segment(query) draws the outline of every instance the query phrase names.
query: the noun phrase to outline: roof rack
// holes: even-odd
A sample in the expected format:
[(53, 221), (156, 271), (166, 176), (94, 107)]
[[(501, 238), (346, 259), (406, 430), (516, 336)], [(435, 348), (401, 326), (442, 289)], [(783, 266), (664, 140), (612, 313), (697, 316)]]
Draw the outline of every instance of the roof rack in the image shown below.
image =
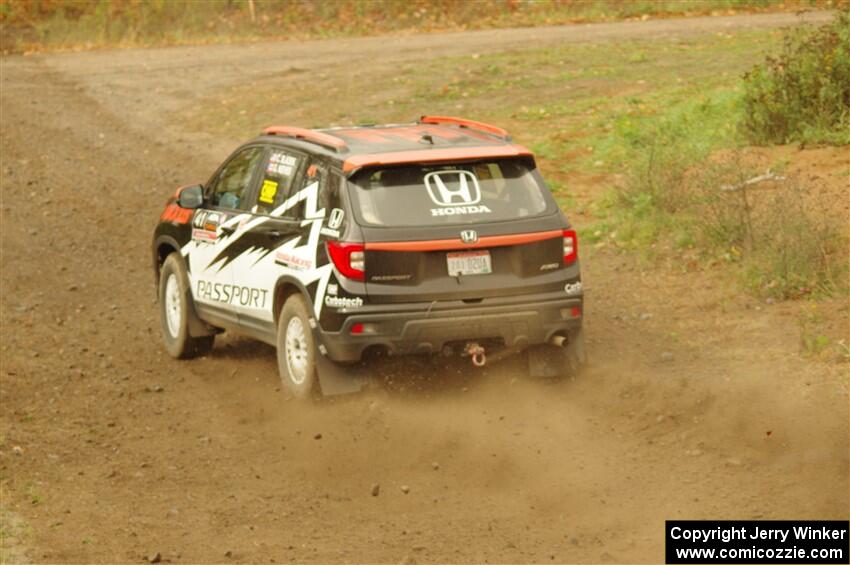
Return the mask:
[(330, 148), (336, 151), (347, 149), (347, 144), (343, 139), (329, 134), (303, 128), (291, 126), (271, 126), (263, 129), (263, 134), (268, 135), (276, 135), (287, 136), (300, 139)]
[(461, 128), (465, 128), (479, 131), (488, 134), (496, 136), (506, 141), (511, 141), (510, 135), (505, 129), (484, 123), (455, 117), (441, 116), (428, 116), (424, 115), (419, 119), (419, 123), (441, 125), (455, 125)]

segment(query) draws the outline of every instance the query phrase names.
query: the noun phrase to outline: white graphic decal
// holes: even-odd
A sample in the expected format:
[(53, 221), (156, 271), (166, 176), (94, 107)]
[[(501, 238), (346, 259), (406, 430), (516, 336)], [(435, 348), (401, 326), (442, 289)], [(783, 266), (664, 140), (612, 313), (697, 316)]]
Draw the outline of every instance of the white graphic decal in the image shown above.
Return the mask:
[[(326, 215), (326, 209), (318, 209), (318, 182), (313, 182), (290, 197), (266, 216), (252, 216), (246, 213), (238, 214), (226, 219), (223, 214), (217, 219), (219, 232), (224, 228), (236, 230), (227, 237), (219, 237), (214, 241), (189, 241), (181, 251), (188, 258), (190, 265), (190, 282), (203, 278), (206, 284), (221, 284), (220, 293), (224, 293), (225, 285), (229, 285), (228, 290), (232, 298), (235, 288), (249, 288), (249, 298), (243, 298), (244, 292), (226, 302), (237, 311), (268, 321), (273, 321), (273, 297), (276, 283), (282, 274), (288, 274), (297, 280), (305, 287), (317, 281), (317, 290), (313, 306), (314, 314), (318, 318), (324, 305), (326, 287), (333, 268), (330, 264), (317, 267), (320, 234)], [(301, 225), (310, 229), (308, 237), (295, 236), (271, 252), (267, 247), (251, 247), (234, 258), (223, 258), (211, 264), (222, 252), (239, 240), (248, 232), (272, 219), (284, 216), (286, 212), (298, 206), (303, 201), (305, 218)], [(223, 302), (212, 294), (214, 290), (199, 292), (199, 283), (193, 283), (192, 288), (195, 300), (202, 303), (219, 304)], [(285, 162), (278, 162), (282, 165), (291, 165)], [(202, 219), (208, 224), (209, 217)]]

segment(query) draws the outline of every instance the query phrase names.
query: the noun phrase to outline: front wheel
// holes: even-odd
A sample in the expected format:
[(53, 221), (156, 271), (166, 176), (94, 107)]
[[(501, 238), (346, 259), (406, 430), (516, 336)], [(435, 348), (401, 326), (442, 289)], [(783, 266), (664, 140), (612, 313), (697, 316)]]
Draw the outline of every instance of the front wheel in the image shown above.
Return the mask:
[(295, 397), (302, 400), (311, 398), (317, 391), (316, 345), (309, 321), (309, 310), (303, 298), (296, 294), (289, 297), (284, 304), (278, 320), (277, 339), (277, 356), (279, 372), (283, 386)]
[(185, 264), (179, 254), (175, 252), (167, 257), (161, 269), (159, 285), (159, 299), (161, 323), (164, 344), (170, 356), (180, 359), (206, 354), (211, 350), (215, 338), (214, 334), (195, 337), (191, 336), (189, 320), (194, 310)]

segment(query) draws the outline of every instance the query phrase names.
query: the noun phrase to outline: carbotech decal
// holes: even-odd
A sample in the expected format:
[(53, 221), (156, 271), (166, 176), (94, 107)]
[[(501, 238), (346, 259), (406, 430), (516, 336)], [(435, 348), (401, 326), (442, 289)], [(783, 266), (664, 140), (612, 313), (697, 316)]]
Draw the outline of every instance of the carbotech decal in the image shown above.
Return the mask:
[(334, 296), (325, 296), (324, 302), (327, 306), (340, 309), (345, 308), (358, 308), (363, 306), (364, 302), (360, 297), (349, 298)]
[(580, 294), (583, 288), (581, 283), (583, 282), (579, 281), (574, 283), (567, 283), (564, 288), (565, 292), (570, 295)]

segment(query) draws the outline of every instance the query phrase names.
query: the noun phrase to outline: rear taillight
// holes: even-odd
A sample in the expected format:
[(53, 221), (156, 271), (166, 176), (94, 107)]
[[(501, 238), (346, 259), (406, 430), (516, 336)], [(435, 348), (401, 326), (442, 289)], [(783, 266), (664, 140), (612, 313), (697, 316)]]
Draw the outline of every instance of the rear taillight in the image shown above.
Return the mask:
[(336, 241), (327, 241), (327, 247), (328, 255), (338, 271), (347, 278), (360, 281), (365, 281), (365, 249), (363, 244), (359, 243), (348, 243)]
[(577, 247), (578, 249), (576, 232), (573, 230), (563, 230), (563, 261), (565, 265), (571, 265), (577, 258)]

